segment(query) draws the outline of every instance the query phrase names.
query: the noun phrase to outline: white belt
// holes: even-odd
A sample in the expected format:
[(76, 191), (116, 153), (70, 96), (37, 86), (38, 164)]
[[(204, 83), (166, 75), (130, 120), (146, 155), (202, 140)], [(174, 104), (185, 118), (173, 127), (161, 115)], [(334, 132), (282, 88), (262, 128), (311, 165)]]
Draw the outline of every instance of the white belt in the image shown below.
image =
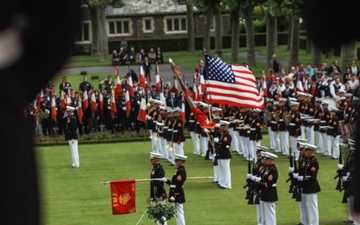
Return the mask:
[(168, 129), (168, 126), (164, 126), (164, 129)]
[(170, 188), (176, 188), (176, 185), (170, 185)]
[(195, 120), (189, 120), (189, 122), (195, 122)]
[(326, 120), (320, 120), (320, 123), (326, 123)]
[(173, 129), (169, 129), (167, 130), (171, 132), (172, 130)]
[(196, 124), (199, 124), (199, 122), (196, 122)]
[(255, 131), (257, 129), (255, 128), (250, 128), (250, 130)]
[(305, 176), (305, 178), (311, 178), (311, 176), (307, 175), (309, 176)]
[(249, 126), (249, 124), (244, 124), (244, 126)]
[(273, 186), (271, 187), (276, 187), (276, 183), (271, 185)]
[(23, 54), (23, 48), (22, 43), (20, 39), (20, 35), (18, 31), (14, 28), (10, 27), (0, 32), (0, 69), (5, 68), (13, 64), (18, 60), (20, 59)]
[(334, 129), (334, 127), (329, 126), (328, 129)]
[(173, 133), (178, 133), (178, 130), (173, 130)]
[(277, 121), (271, 121), (272, 124), (277, 124)]
[(295, 126), (295, 123), (291, 123), (288, 125), (292, 126)]
[(279, 119), (279, 121), (285, 121), (283, 119)]

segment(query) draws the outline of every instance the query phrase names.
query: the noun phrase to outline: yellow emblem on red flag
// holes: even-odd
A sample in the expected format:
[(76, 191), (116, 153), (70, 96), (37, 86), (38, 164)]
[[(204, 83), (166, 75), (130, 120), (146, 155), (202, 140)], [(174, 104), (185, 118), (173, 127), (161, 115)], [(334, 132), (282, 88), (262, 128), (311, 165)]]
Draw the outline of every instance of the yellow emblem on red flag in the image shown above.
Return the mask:
[(136, 193), (135, 180), (120, 180), (116, 181), (111, 181), (110, 184), (111, 191), (112, 209), (112, 213), (113, 215), (120, 214), (126, 214), (136, 212)]

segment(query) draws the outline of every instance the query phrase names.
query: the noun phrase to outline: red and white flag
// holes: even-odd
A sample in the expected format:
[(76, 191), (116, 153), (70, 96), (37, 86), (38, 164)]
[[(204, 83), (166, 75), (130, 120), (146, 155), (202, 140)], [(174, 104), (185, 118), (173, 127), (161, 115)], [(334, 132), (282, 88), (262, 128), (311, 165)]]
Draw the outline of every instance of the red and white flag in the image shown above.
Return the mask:
[(114, 121), (115, 117), (116, 113), (117, 113), (117, 109), (116, 105), (115, 94), (113, 90), (111, 97), (111, 117)]
[(35, 122), (37, 119), (38, 114), (37, 99), (34, 99), (33, 104), (33, 115)]
[(130, 97), (128, 86), (126, 86), (125, 89), (125, 94), (126, 110), (126, 117), (130, 117), (131, 110), (131, 106)]
[(80, 101), (78, 102), (77, 111), (77, 116), (79, 124), (82, 124), (83, 120), (83, 113), (82, 102)]
[(266, 79), (263, 79), (262, 90), (263, 90), (262, 97), (267, 98), (268, 94), (267, 87)]
[(181, 118), (183, 122), (186, 122), (185, 106), (185, 102), (186, 100), (185, 96), (182, 96), (182, 103), (181, 107), (182, 109)]
[(44, 101), (44, 93), (42, 89), (41, 89), (38, 95), (38, 96), (37, 100), (36, 105), (39, 110), (41, 103), (42, 102)]
[(120, 99), (122, 91), (123, 91), (122, 88), (122, 84), (119, 76), (116, 76), (115, 85), (115, 99), (118, 100)]
[(83, 94), (83, 102), (82, 100), (83, 111), (87, 111), (85, 110), (89, 107), (88, 94), (87, 90), (86, 89)]
[(92, 116), (93, 118), (97, 110), (97, 104), (95, 94), (96, 93), (92, 92), (91, 97), (91, 106)]
[(175, 96), (179, 96), (179, 92), (178, 81), (177, 77), (174, 75), (174, 79), (173, 83), (174, 81), (173, 85), (173, 89), (175, 93)]
[(115, 76), (118, 76), (119, 74), (118, 66), (116, 66), (115, 69)]
[(304, 92), (304, 89), (303, 84), (301, 80), (297, 80), (296, 87), (296, 92)]
[(54, 95), (51, 99), (51, 116), (56, 123), (57, 120), (57, 113), (56, 102), (56, 98)]
[(142, 64), (140, 64), (139, 67), (139, 83), (142, 84), (143, 88), (144, 86), (144, 91), (146, 87), (146, 83), (144, 71)]
[(161, 83), (160, 79), (159, 68), (158, 63), (156, 63), (155, 75), (156, 89), (157, 90), (159, 91), (161, 87)]
[(63, 113), (64, 111), (65, 113), (66, 109), (65, 94), (63, 90), (61, 90), (60, 95), (60, 109)]
[(132, 213), (136, 212), (136, 189), (135, 180), (119, 180), (115, 181), (110, 181), (111, 198), (112, 206), (112, 213), (113, 215), (120, 214), (125, 214)]
[(147, 121), (147, 114), (146, 110), (147, 106), (146, 100), (145, 98), (141, 98), (140, 106), (139, 111), (137, 118), (139, 120), (145, 123), (146, 125)]
[(65, 93), (66, 101), (65, 99), (66, 106), (72, 106), (72, 102), (70, 94), (66, 95)]
[(133, 83), (132, 76), (128, 76), (127, 83), (127, 85), (129, 93), (131, 99), (134, 98), (134, 87)]
[(99, 106), (101, 113), (101, 115), (103, 115), (104, 107), (103, 97), (103, 93), (100, 92), (99, 95)]
[(233, 64), (231, 65), (226, 63), (219, 59), (212, 57), (208, 55), (205, 55), (206, 66), (207, 76), (207, 102), (211, 104), (225, 104), (242, 107), (249, 108), (264, 108), (264, 104), (263, 99), (259, 94), (255, 84), (255, 77), (253, 73), (249, 69), (244, 66), (237, 65)]

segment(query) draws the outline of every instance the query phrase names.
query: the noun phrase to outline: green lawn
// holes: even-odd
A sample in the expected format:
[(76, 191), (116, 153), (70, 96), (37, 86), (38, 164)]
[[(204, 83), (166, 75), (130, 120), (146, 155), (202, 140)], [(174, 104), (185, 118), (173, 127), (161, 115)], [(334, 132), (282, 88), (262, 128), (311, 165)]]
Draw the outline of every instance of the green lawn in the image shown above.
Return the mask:
[[(112, 215), (110, 193), (110, 186), (101, 184), (105, 180), (115, 180), (149, 178), (152, 167), (148, 158), (151, 147), (150, 141), (143, 142), (79, 145), (80, 162), (81, 166), (77, 169), (69, 169), (68, 165), (72, 162), (68, 145), (36, 148), (38, 163), (38, 172), (40, 177), (42, 201), (42, 224), (51, 225), (113, 225), (117, 224), (132, 225), (136, 224), (146, 209), (146, 200), (149, 196), (149, 182), (136, 182), (136, 213), (124, 215)], [(241, 157), (234, 154), (231, 161), (232, 185), (232, 190), (221, 190), (211, 183), (212, 179), (188, 180), (184, 185), (186, 200), (184, 207), (187, 225), (205, 225), (241, 225), (256, 224), (256, 210), (255, 205), (248, 205), (245, 196), (246, 189), (242, 189), (245, 184), (247, 169), (247, 162)], [(329, 225), (342, 224), (342, 220), (347, 218), (347, 205), (341, 203), (343, 193), (335, 190), (337, 180), (332, 179), (336, 174), (338, 161), (322, 156), (318, 156), (320, 167), (318, 178), (322, 189), (318, 196), (321, 225)], [(288, 175), (289, 159), (280, 155), (276, 162), (279, 173), (277, 185), (279, 200), (276, 204), (277, 208), (277, 225), (297, 224), (299, 220), (299, 206), (288, 191), (290, 185), (286, 182)], [(192, 141), (188, 138), (185, 143), (185, 153), (188, 157), (186, 164), (187, 173), (189, 177), (213, 175), (212, 163), (198, 156), (192, 155)], [(162, 161), (167, 177), (171, 177), (175, 169), (168, 162)], [(148, 225), (155, 224), (145, 215), (139, 224)], [(261, 144), (269, 146), (268, 136), (266, 134)], [(176, 221), (172, 219), (168, 224), (174, 225)], [(167, 193), (170, 188), (166, 185)]]

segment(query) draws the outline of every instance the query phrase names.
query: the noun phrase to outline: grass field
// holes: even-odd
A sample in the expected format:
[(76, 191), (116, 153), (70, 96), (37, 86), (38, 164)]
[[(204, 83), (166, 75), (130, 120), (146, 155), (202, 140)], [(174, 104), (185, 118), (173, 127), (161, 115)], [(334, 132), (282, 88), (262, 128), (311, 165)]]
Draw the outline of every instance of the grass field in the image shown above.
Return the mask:
[[(38, 171), (40, 179), (43, 224), (50, 225), (136, 225), (147, 207), (146, 199), (149, 195), (149, 182), (136, 182), (136, 213), (121, 215), (112, 215), (110, 192), (110, 186), (100, 183), (105, 180), (117, 180), (149, 178), (152, 167), (149, 160), (149, 153), (151, 149), (150, 139), (143, 142), (79, 145), (80, 163), (80, 169), (70, 169), (71, 157), (68, 146), (37, 147)], [(256, 210), (255, 205), (248, 205), (245, 199), (246, 189), (242, 189), (245, 184), (247, 169), (247, 162), (240, 156), (234, 154), (231, 162), (232, 184), (232, 190), (221, 190), (211, 183), (212, 179), (190, 180), (186, 181), (184, 187), (187, 202), (184, 204), (186, 223), (190, 225), (243, 225), (256, 224)], [(343, 224), (342, 220), (347, 219), (347, 205), (340, 202), (344, 193), (335, 190), (337, 180), (333, 179), (336, 174), (338, 161), (319, 155), (318, 159), (320, 166), (318, 178), (321, 187), (321, 191), (318, 196), (321, 225), (330, 225)], [(276, 162), (279, 173), (277, 185), (279, 200), (277, 204), (277, 225), (290, 225), (299, 223), (299, 205), (288, 192), (290, 184), (286, 182), (288, 175), (289, 159), (280, 155)], [(191, 139), (187, 139), (184, 146), (185, 153), (188, 157), (186, 164), (187, 175), (191, 177), (198, 176), (213, 176), (213, 170), (211, 162), (193, 154)], [(171, 177), (175, 169), (167, 161), (162, 161), (167, 177)], [(139, 224), (146, 225), (154, 224), (153, 220), (148, 219), (146, 214)], [(265, 135), (261, 145), (269, 146), (268, 136)], [(167, 224), (174, 225), (176, 220), (172, 219)], [(169, 187), (165, 185), (168, 194)]]

